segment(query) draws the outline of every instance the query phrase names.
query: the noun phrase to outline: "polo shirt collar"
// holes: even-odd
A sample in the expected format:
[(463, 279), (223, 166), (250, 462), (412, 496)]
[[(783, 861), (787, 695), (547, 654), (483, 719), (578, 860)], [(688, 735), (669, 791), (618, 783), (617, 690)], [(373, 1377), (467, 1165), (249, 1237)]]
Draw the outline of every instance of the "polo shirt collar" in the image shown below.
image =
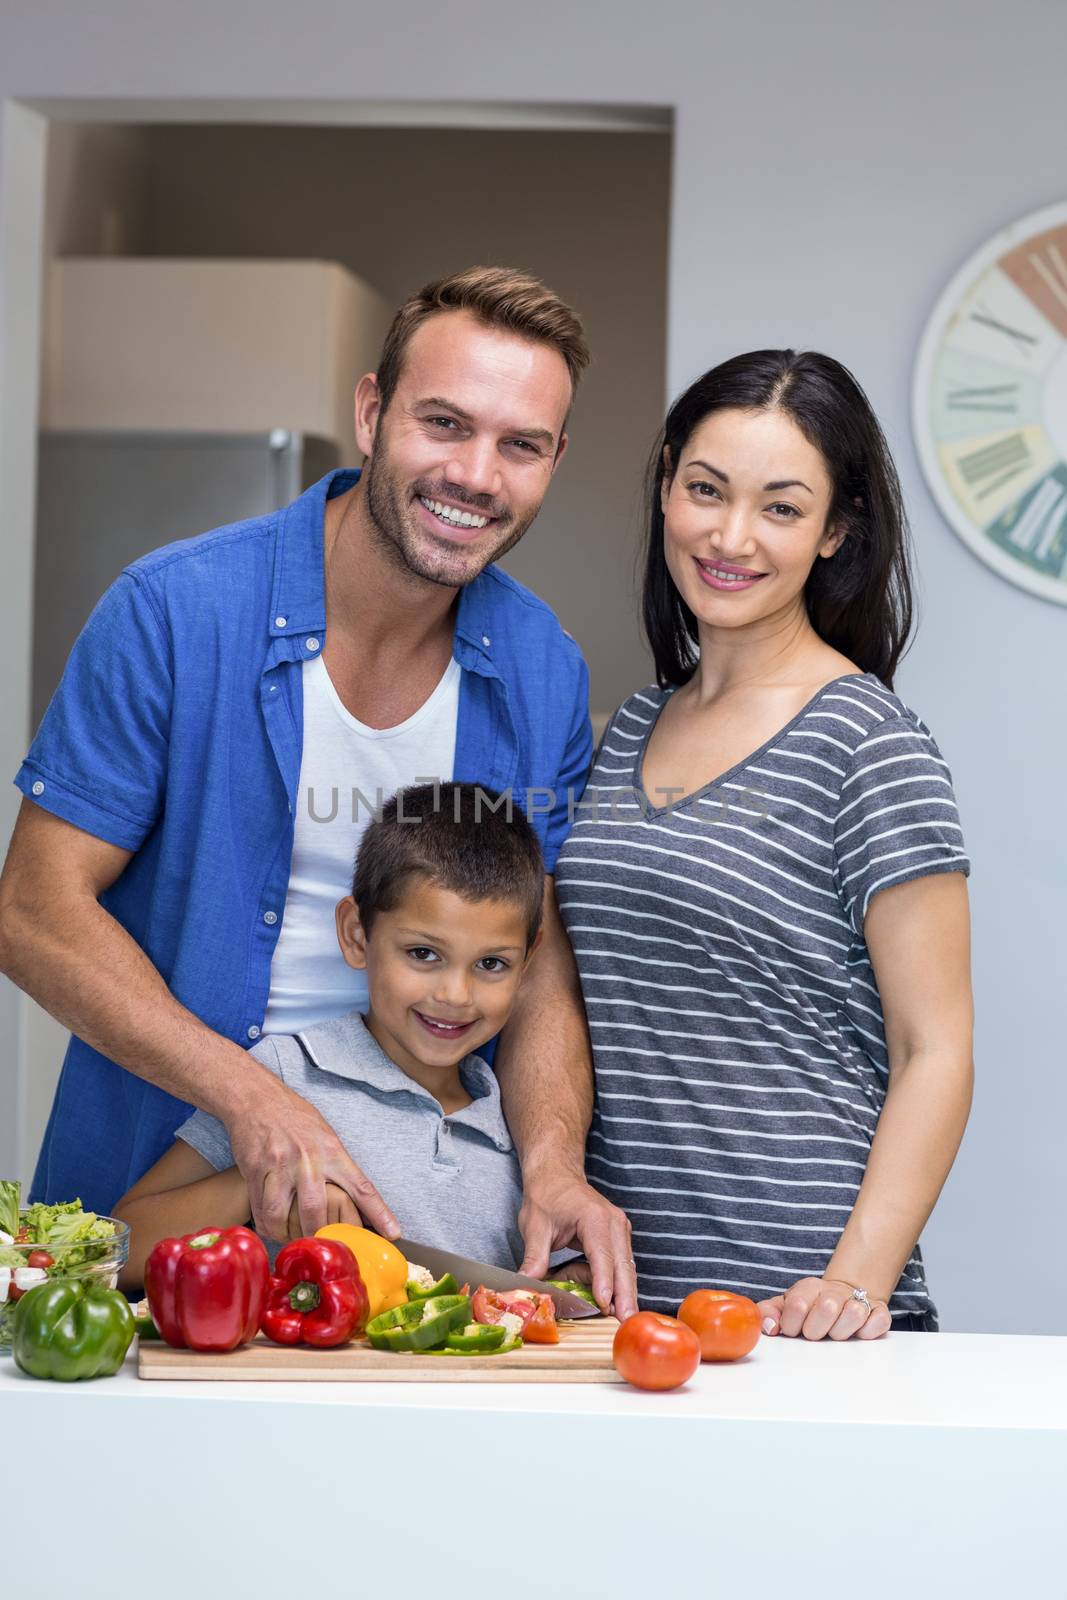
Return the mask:
[[(312, 1065), (320, 1070), (386, 1093), (405, 1092), (437, 1105), (433, 1096), (388, 1058), (365, 1024), (361, 1012), (353, 1011), (341, 1017), (324, 1021), (296, 1035)], [(460, 1064), (460, 1077), (466, 1090), (474, 1097), (470, 1106), (449, 1115), (449, 1121), (480, 1130), (499, 1150), (510, 1151), (513, 1146), (503, 1115), (497, 1082), (491, 1068), (479, 1057), (471, 1054)]]
[[(350, 490), (360, 479), (361, 469), (340, 468), (326, 475), (281, 512), (281, 524), (276, 546), (269, 624), (271, 638), (291, 638), (311, 634), (325, 638), (326, 611), (324, 573), (324, 516), (327, 501)], [(492, 577), (484, 572), (460, 591), (453, 652), (460, 664), (488, 676), (498, 676), (492, 660), (495, 586)]]

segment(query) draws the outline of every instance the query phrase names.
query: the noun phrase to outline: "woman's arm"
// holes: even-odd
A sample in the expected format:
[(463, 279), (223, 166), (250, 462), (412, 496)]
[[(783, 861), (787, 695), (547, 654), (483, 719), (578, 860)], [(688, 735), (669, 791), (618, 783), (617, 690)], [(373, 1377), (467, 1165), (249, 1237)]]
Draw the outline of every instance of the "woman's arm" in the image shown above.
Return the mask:
[(117, 1204), (112, 1214), (128, 1223), (131, 1231), (129, 1259), (120, 1276), (119, 1286), (124, 1289), (142, 1286), (145, 1260), (159, 1239), (187, 1234), (200, 1229), (226, 1227), (245, 1224), (250, 1216), (248, 1188), (240, 1171), (236, 1166), (217, 1172), (203, 1156), (182, 1140), (176, 1140), (172, 1146)]
[(966, 1126), (973, 1091), (973, 1006), (970, 977), (970, 934), (966, 880), (960, 872), (924, 877), (880, 891), (871, 902), (863, 929), (882, 1002), (889, 1063), (889, 1085), (857, 1200), (822, 1279), (804, 1279), (785, 1294), (760, 1306), (765, 1317), (779, 1317), (781, 1333), (816, 1338), (877, 1337), (891, 1326), (888, 1311), (878, 1306), (870, 1316), (850, 1296), (850, 1285), (868, 1288), (871, 1300), (886, 1301), (895, 1287), (948, 1176)]

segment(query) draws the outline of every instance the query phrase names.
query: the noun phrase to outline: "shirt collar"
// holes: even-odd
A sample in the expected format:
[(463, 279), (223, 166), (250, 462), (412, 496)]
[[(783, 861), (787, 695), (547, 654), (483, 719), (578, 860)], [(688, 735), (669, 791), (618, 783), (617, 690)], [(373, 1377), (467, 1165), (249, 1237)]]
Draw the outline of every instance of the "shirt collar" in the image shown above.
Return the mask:
[[(276, 551), (268, 627), (272, 638), (290, 638), (312, 634), (324, 640), (326, 616), (324, 573), (324, 516), (327, 501), (350, 490), (360, 479), (361, 469), (342, 468), (325, 475), (282, 512)], [(452, 653), (462, 666), (489, 676), (498, 676), (492, 657), (494, 625), (492, 618), (496, 587), (491, 567), (460, 591)]]
[[(408, 1093), (436, 1105), (434, 1097), (390, 1060), (364, 1023), (361, 1013), (353, 1011), (338, 1018), (322, 1022), (296, 1035), (312, 1065), (322, 1071), (389, 1093)], [(460, 1076), (465, 1089), (473, 1096), (471, 1105), (450, 1115), (449, 1121), (480, 1130), (499, 1150), (511, 1151), (512, 1142), (504, 1119), (497, 1082), (491, 1068), (477, 1055), (469, 1055), (460, 1065)]]

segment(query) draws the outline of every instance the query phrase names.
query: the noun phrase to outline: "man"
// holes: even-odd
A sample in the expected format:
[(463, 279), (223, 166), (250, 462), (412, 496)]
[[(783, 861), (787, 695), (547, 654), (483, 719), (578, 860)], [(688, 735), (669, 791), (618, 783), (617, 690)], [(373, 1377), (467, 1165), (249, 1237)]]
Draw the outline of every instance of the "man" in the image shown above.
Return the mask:
[(267, 1027), (288, 1030), (351, 1008), (361, 997), (326, 970), (334, 936), (331, 908), (350, 878), (362, 796), (441, 775), (515, 793), (551, 791), (551, 809), (534, 816), (547, 866), (545, 938), (495, 1055), (506, 1110), (524, 1167), (526, 1270), (543, 1275), (551, 1248), (577, 1241), (589, 1257), (597, 1299), (624, 1314), (636, 1308), (627, 1219), (584, 1182), (583, 1145), (591, 1109), (590, 1055), (573, 959), (556, 908), (550, 874), (568, 825), (568, 792), (581, 789), (591, 754), (586, 664), (544, 604), (491, 564), (526, 533), (566, 448), (566, 419), (588, 354), (578, 317), (534, 278), (502, 268), (475, 268), (429, 286), (399, 309), (375, 374), (362, 377), (355, 394), (355, 439), (367, 462), (363, 473), (334, 472), (284, 511), (167, 547), (133, 564), (104, 595), (75, 647), (61, 685), (16, 780), (24, 798), (0, 886), (0, 965), (73, 1033), (35, 1177), (35, 1194), (107, 1209), (163, 1152), (191, 1103), (225, 1123), (262, 1232), (282, 1239), (294, 1194), (304, 1232), (325, 1221), (325, 1181), (337, 1184), (374, 1228), (397, 1233), (387, 1205), (313, 1108), (257, 1065), (245, 1048)]

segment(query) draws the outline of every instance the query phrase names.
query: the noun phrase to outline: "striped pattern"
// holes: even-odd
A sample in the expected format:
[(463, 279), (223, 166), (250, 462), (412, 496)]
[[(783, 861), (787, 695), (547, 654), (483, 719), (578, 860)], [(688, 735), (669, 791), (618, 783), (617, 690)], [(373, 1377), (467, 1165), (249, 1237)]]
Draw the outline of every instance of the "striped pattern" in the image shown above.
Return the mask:
[[(642, 1304), (671, 1311), (694, 1286), (730, 1287), (761, 1299), (825, 1269), (855, 1200), (885, 1093), (888, 1067), (879, 995), (861, 929), (872, 896), (887, 886), (931, 873), (969, 871), (949, 772), (926, 726), (873, 675), (835, 679), (762, 749), (674, 808), (652, 808), (639, 784), (642, 754), (667, 693), (653, 686), (631, 697), (609, 722), (555, 875), (559, 904), (578, 963), (593, 1042), (597, 1097), (588, 1150), (589, 1178), (631, 1217)], [(896, 1315), (933, 1313), (917, 1247), (890, 1302)]]

